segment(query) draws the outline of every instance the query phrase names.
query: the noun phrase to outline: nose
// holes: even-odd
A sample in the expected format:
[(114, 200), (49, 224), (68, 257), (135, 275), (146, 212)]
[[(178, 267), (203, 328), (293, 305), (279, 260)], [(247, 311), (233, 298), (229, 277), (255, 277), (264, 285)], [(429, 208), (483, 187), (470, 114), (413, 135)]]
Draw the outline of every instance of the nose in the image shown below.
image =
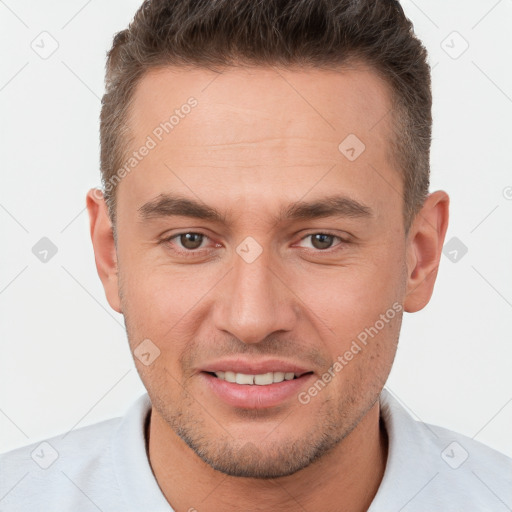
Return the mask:
[(291, 331), (297, 320), (298, 314), (297, 298), (288, 286), (284, 278), (280, 276), (280, 266), (277, 261), (272, 261), (272, 256), (264, 251), (255, 261), (249, 262), (235, 254), (233, 268), (227, 275), (218, 297), (216, 297), (214, 318), (217, 329), (225, 331), (247, 344), (255, 344), (263, 340), (270, 335), (280, 331)]

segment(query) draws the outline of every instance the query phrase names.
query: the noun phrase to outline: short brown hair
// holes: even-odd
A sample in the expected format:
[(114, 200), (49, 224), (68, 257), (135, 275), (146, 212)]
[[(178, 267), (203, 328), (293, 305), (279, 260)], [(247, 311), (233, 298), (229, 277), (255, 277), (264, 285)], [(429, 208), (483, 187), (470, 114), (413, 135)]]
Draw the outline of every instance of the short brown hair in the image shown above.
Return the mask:
[(240, 64), (294, 66), (324, 68), (342, 65), (358, 59), (369, 65), (390, 85), (392, 97), (391, 125), (394, 133), (390, 141), (391, 153), (403, 177), (403, 212), (406, 231), (428, 195), (432, 117), (431, 81), (426, 49), (414, 34), (412, 25), (396, 0), (146, 0), (136, 13), (128, 28), (116, 34), (107, 58), (106, 75), (106, 91), (103, 97), (100, 122), (101, 168), (104, 193), (111, 219), (115, 223), (115, 206), (116, 172), (124, 161), (129, 142), (128, 115), (135, 88), (145, 73), (152, 69), (168, 65), (193, 66), (213, 69)]

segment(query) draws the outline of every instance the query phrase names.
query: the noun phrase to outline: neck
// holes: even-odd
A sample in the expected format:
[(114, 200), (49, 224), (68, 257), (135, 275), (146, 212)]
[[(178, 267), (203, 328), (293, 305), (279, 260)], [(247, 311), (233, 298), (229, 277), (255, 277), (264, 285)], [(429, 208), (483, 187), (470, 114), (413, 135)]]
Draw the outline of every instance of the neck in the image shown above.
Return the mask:
[(185, 444), (153, 409), (149, 429), (149, 457), (153, 472), (163, 494), (176, 512), (194, 511), (229, 512), (243, 510), (255, 510), (255, 495), (258, 510), (272, 510), (277, 512), (294, 511), (298, 508), (330, 512), (367, 511), (377, 491), (383, 476), (387, 460), (388, 440), (384, 427), (379, 420), (379, 401), (374, 405), (349, 435), (327, 454), (309, 466), (290, 476), (268, 480), (249, 478), (232, 477), (215, 470), (205, 463)]

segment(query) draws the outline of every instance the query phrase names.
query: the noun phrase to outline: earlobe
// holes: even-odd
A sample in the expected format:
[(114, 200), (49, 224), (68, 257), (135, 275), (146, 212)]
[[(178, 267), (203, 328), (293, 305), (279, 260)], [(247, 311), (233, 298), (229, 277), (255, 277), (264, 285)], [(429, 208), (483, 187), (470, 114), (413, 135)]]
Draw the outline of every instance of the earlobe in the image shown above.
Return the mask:
[(415, 312), (424, 308), (428, 303), (432, 295), (437, 274), (448, 224), (449, 214), (449, 197), (445, 191), (436, 191), (428, 196), (422, 208), (414, 220), (409, 231), (407, 246), (407, 289), (404, 304), (404, 310), (408, 312)]
[(108, 210), (102, 193), (99, 189), (93, 188), (87, 193), (86, 200), (90, 223), (90, 233), (94, 251), (97, 271), (104, 288), (107, 300), (112, 308), (118, 313), (122, 313), (119, 296), (119, 286), (118, 275), (117, 256), (113, 233), (112, 225), (108, 214)]

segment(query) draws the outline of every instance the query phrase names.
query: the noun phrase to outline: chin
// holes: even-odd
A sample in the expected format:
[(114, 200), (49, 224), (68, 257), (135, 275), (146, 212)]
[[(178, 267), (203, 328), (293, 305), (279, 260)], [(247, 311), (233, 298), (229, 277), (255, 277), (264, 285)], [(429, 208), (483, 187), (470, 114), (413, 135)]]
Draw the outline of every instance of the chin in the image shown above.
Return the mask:
[(250, 441), (236, 444), (235, 440), (229, 437), (210, 439), (182, 429), (178, 434), (189, 447), (195, 452), (198, 457), (215, 470), (230, 476), (237, 477), (263, 479), (272, 479), (289, 476), (298, 472), (309, 466), (337, 445), (341, 439), (316, 433), (318, 438), (314, 441), (313, 436), (306, 436), (302, 439), (293, 441), (279, 442), (264, 445), (260, 443), (256, 444)]

